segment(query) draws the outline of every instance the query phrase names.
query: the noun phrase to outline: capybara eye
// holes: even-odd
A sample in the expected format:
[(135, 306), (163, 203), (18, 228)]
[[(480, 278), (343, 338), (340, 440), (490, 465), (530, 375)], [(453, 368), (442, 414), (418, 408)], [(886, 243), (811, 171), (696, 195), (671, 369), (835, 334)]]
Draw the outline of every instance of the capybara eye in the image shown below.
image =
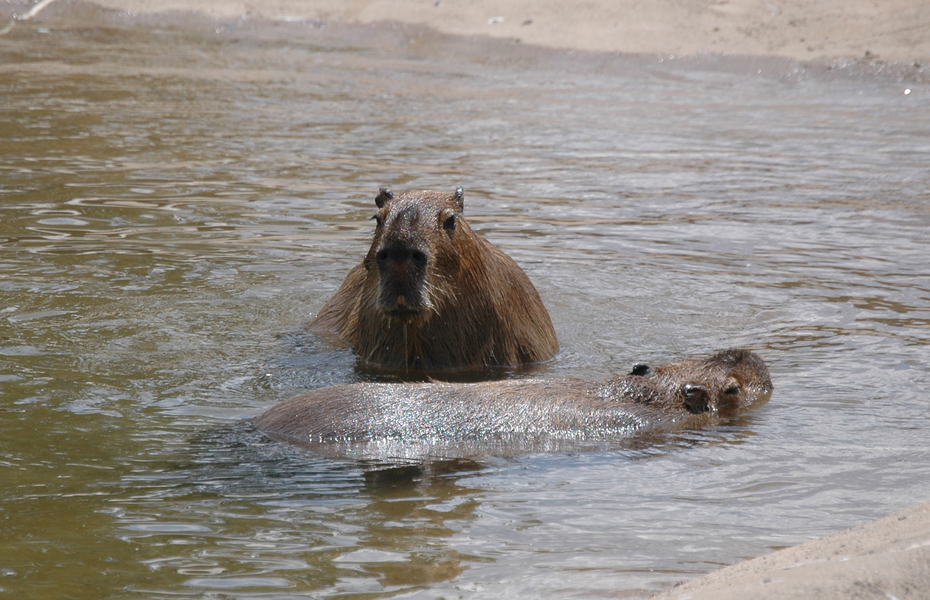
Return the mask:
[(731, 395), (735, 395), (740, 393), (741, 387), (739, 381), (735, 378), (731, 376), (727, 378), (726, 384), (727, 386), (724, 390), (724, 394)]
[(453, 214), (445, 219), (443, 223), (443, 228), (448, 231), (454, 230), (456, 226), (456, 216)]

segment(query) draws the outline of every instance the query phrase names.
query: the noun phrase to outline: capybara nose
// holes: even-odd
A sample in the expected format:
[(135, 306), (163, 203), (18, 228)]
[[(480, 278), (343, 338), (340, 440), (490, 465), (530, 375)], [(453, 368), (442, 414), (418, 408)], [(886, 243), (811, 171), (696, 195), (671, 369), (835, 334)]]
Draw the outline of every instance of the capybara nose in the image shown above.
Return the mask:
[(376, 255), (376, 260), (380, 267), (385, 268), (391, 263), (403, 263), (409, 261), (418, 268), (425, 267), (427, 260), (427, 255), (422, 251), (418, 249), (411, 249), (405, 246), (392, 246), (388, 248), (382, 248)]

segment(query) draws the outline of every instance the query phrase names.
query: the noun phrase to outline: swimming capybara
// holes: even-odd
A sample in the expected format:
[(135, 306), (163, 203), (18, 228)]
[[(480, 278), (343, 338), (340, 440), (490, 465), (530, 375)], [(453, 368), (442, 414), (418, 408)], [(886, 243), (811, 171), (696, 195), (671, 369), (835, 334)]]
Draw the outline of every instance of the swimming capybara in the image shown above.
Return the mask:
[(446, 369), (520, 365), (547, 360), (557, 352), (558, 344), (549, 315), (530, 279), (511, 258), (472, 231), (464, 217), (464, 192), (460, 186), (451, 194), (432, 191), (415, 191), (396, 194), (382, 187), (376, 201), (374, 240), (363, 262), (352, 269), (334, 296), (325, 304), (311, 324), (311, 330), (334, 333), (347, 342), (364, 362), (381, 367), (415, 369)]
[(257, 418), (254, 424), (274, 438), (324, 450), (329, 445), (388, 443), (394, 446), (474, 441), (491, 446), (516, 439), (593, 441), (623, 438), (642, 431), (696, 425), (709, 420), (708, 416), (731, 415), (770, 395), (773, 386), (763, 359), (748, 350), (727, 350), (702, 360), (688, 360), (654, 368), (637, 364), (631, 372), (599, 383), (581, 379), (520, 380), (474, 383), (347, 384), (319, 389), (276, 405)]

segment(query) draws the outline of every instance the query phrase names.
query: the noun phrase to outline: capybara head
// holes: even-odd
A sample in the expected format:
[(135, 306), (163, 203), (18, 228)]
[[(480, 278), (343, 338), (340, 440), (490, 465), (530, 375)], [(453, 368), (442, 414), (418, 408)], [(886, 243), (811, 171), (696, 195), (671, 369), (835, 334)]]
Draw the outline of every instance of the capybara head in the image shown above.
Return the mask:
[(621, 378), (624, 383), (636, 389), (636, 395), (641, 401), (662, 403), (683, 407), (689, 412), (695, 414), (710, 412), (732, 414), (761, 399), (766, 398), (771, 394), (773, 387), (767, 367), (759, 356), (747, 350), (725, 350), (703, 360), (688, 360), (653, 368), (643, 364), (636, 364), (629, 375)]
[(458, 291), (450, 288), (461, 268), (462, 258), (475, 253), (475, 236), (463, 218), (464, 206), (464, 191), (460, 186), (451, 195), (428, 191), (403, 194), (396, 198), (390, 190), (382, 188), (376, 199), (378, 211), (373, 217), (376, 223), (373, 242), (363, 264), (369, 272), (368, 283), (374, 293), (374, 302), (380, 310), (393, 317), (404, 320), (413, 319), (431, 312), (438, 312), (436, 304)]
[(311, 328), (338, 333), (366, 363), (388, 368), (447, 369), (521, 365), (546, 360), (556, 353), (558, 345), (550, 317), (529, 278), (511, 258), (471, 230), (464, 216), (464, 192), (460, 186), (451, 194), (433, 191), (412, 191), (396, 194), (383, 187), (376, 198), (375, 230), (371, 246), (363, 262), (351, 271), (334, 297), (321, 310)]

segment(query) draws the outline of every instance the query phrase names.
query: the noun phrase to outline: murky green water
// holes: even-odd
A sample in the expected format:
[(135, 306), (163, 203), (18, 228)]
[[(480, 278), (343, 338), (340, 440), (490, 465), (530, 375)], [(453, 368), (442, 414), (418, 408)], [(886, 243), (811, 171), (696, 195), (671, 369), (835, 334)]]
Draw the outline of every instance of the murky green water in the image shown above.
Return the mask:
[[(106, 14), (68, 3), (0, 37), (0, 598), (637, 597), (727, 564), (876, 518), (930, 497), (930, 262), (930, 86), (844, 68), (809, 68), (778, 61), (679, 60), (578, 55), (443, 38), (391, 27), (353, 30), (311, 23), (214, 22), (190, 17), (159, 19)], [(542, 373), (600, 378), (637, 362), (662, 362), (731, 346), (750, 345), (769, 361), (777, 389), (770, 403), (728, 426), (657, 441), (655, 445), (598, 452), (533, 454), (389, 475), (270, 442), (243, 420), (290, 396), (319, 385), (360, 379), (351, 356), (302, 329), (365, 250), (377, 186), (466, 190), (469, 222), (524, 265), (550, 309), (563, 349)]]

